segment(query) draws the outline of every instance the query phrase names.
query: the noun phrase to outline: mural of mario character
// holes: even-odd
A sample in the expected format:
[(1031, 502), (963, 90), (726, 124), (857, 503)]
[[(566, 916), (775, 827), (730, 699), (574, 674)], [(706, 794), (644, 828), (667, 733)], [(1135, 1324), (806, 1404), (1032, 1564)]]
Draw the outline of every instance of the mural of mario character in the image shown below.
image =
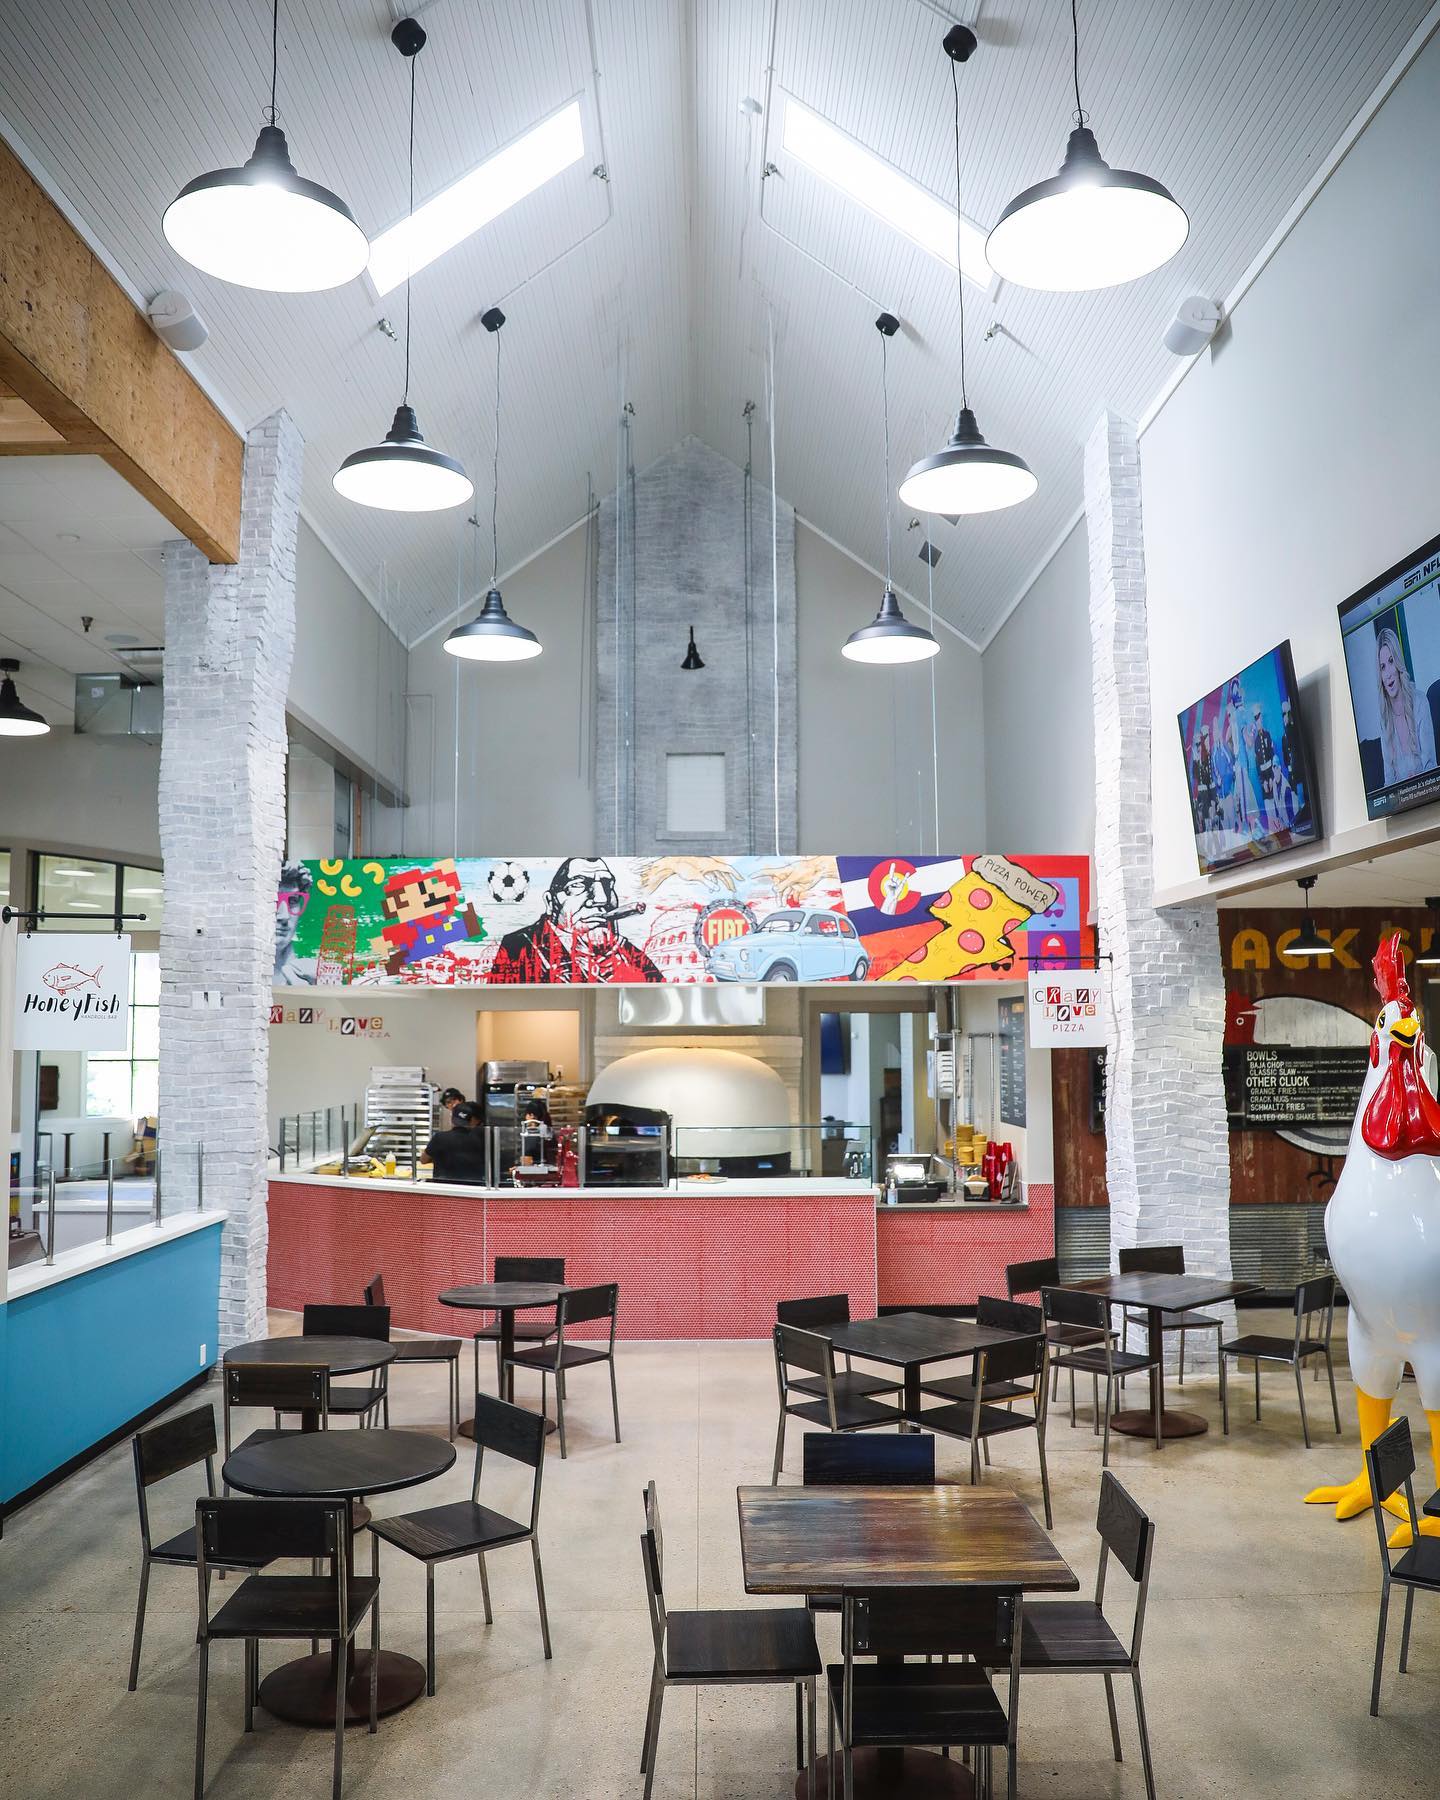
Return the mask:
[(572, 856), (559, 863), (547, 892), (542, 915), (537, 920), (503, 936), (488, 979), (498, 983), (557, 984), (662, 981), (661, 973), (644, 949), (621, 936), (616, 928), (620, 920), (645, 912), (644, 902), (620, 906), (615, 876), (604, 859)]
[(481, 925), (472, 905), (466, 902), (454, 859), (444, 859), (424, 868), (412, 868), (393, 872), (387, 878), (381, 907), (388, 921), (380, 935), (391, 948), (385, 964), (388, 974), (397, 975), (406, 965), (429, 958), (449, 946), (480, 936)]

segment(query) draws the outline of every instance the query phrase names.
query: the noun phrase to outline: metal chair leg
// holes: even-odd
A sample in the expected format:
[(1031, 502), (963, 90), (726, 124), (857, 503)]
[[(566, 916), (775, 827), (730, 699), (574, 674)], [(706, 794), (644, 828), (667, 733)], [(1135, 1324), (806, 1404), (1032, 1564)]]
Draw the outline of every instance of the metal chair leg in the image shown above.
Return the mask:
[(1410, 1638), (1412, 1611), (1415, 1589), (1408, 1586), (1406, 1595), (1399, 1666), (1399, 1671), (1403, 1674), (1407, 1672), (1408, 1654)]
[(433, 1696), (436, 1690), (435, 1681), (435, 1607), (434, 1564), (426, 1563), (426, 1696)]
[(1162, 1450), (1164, 1446), (1162, 1405), (1161, 1398), (1162, 1389), (1161, 1366), (1157, 1366), (1152, 1373), (1152, 1398), (1155, 1442), (1157, 1450)]
[(1047, 1530), (1053, 1530), (1052, 1508), (1045, 1449), (1045, 1440), (1043, 1428), (1037, 1431), (1037, 1445), (1042, 1487), (1042, 1493), (1046, 1526)]
[(1383, 1584), (1379, 1612), (1375, 1661), (1373, 1675), (1370, 1713), (1372, 1717), (1378, 1716), (1384, 1645), (1385, 1641), (1389, 1600), (1389, 1582)]
[(612, 1391), (612, 1410), (614, 1419), (615, 1439), (617, 1443), (621, 1443), (621, 1434), (618, 1407), (618, 1392), (614, 1357), (613, 1352), (609, 1359), (610, 1382)]
[(1332, 1355), (1327, 1345), (1325, 1352), (1325, 1361), (1328, 1374), (1333, 1413), (1337, 1435), (1341, 1435), (1341, 1423), (1336, 1390), (1335, 1376)]
[(208, 1667), (209, 1645), (208, 1638), (202, 1638), (200, 1644), (197, 1699), (197, 1730), (194, 1789), (194, 1800), (201, 1800), (204, 1788), (206, 1719), (208, 1694)]
[(1114, 1378), (1111, 1374), (1107, 1379), (1105, 1402), (1103, 1443), (1102, 1450), (1102, 1468), (1108, 1468), (1108, 1456), (1114, 1393)]
[(1150, 1745), (1140, 1674), (1138, 1669), (1133, 1669), (1132, 1675), (1147, 1800), (1156, 1800), (1156, 1796)]
[(1075, 1372), (1072, 1367), (1069, 1373), (1070, 1424), (1073, 1430), (1076, 1422)]
[(1186, 1328), (1182, 1326), (1179, 1331), (1178, 1385), (1183, 1387), (1185, 1375)]
[(830, 1697), (827, 1683), (827, 1800), (836, 1800), (836, 1773), (835, 1716), (834, 1707)]
[(779, 1475), (782, 1470), (787, 1416), (782, 1406), (779, 1419), (774, 1458), (773, 1463), (771, 1485), (778, 1485)]
[(1219, 1360), (1219, 1371), (1220, 1399), (1222, 1411), (1222, 1430), (1225, 1435), (1229, 1434), (1227, 1359), (1222, 1350)]
[(1260, 1362), (1257, 1357), (1254, 1362), (1255, 1412), (1255, 1418), (1258, 1423), (1261, 1419), (1261, 1405)]
[(244, 1662), (243, 1666), (244, 1686), (244, 1731), (249, 1734), (254, 1728), (254, 1705), (255, 1685), (253, 1663), (257, 1648), (256, 1640), (247, 1638), (244, 1642)]
[(346, 1704), (346, 1687), (350, 1661), (348, 1644), (338, 1644), (334, 1655), (335, 1677), (335, 1733), (332, 1787), (332, 1800), (341, 1800), (343, 1776), (343, 1756)]
[(807, 1780), (807, 1800), (816, 1800), (817, 1685), (817, 1677), (812, 1677), (806, 1683), (807, 1705), (808, 1747), (806, 1760)]
[(477, 1557), (479, 1569), (486, 1625), (493, 1624), (493, 1615), (488, 1584), (488, 1577), (484, 1554), (480, 1552)]
[(556, 1367), (556, 1398), (558, 1433), (560, 1443), (562, 1460), (567, 1458), (565, 1422), (565, 1385), (563, 1371)]
[(551, 1659), (552, 1653), (544, 1588), (540, 1549), (537, 1537), (532, 1536), (531, 1542), (538, 1607), (545, 1659)]
[(652, 1681), (652, 1707), (649, 1724), (649, 1731), (644, 1772), (645, 1776), (644, 1800), (650, 1800), (652, 1792), (665, 1685), (662, 1669), (658, 1663)]
[(1305, 1446), (1308, 1450), (1311, 1446), (1311, 1442), (1303, 1386), (1303, 1366), (1297, 1361), (1294, 1368), (1302, 1425)]
[(797, 1681), (794, 1688), (795, 1718), (796, 1770), (802, 1770), (804, 1765), (804, 1739), (803, 1690), (805, 1685), (803, 1681)]
[(1123, 1761), (1122, 1747), (1120, 1738), (1113, 1682), (1113, 1677), (1107, 1673), (1104, 1677), (1105, 1693), (1113, 1746), (1114, 1760), (1118, 1763)]
[(132, 1648), (132, 1653), (128, 1683), (128, 1691), (136, 1691), (147, 1600), (150, 1565), (148, 1556), (143, 1556)]

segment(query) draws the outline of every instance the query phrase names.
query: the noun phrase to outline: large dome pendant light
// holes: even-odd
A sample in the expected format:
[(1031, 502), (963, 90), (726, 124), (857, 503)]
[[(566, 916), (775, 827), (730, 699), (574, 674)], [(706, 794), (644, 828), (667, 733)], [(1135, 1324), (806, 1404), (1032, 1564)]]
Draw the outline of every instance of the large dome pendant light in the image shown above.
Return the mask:
[(1046, 291), (1087, 291), (1130, 282), (1159, 268), (1176, 254), (1188, 237), (1187, 213), (1160, 182), (1138, 172), (1113, 169), (1104, 161), (1080, 101), (1077, 0), (1072, 0), (1072, 67), (1075, 97), (1075, 124), (1058, 174), (1025, 190), (1009, 203), (988, 236), (985, 254), (995, 274), (1020, 285)]
[(973, 31), (957, 24), (947, 33), (942, 45), (950, 61), (954, 107), (957, 248), (956, 271), (959, 317), (961, 405), (952, 435), (939, 451), (914, 463), (898, 490), (902, 503), (918, 511), (952, 516), (978, 514), (1003, 509), (1033, 496), (1039, 483), (1022, 456), (992, 447), (985, 441), (968, 401), (965, 332), (965, 300), (959, 238), (961, 217), (958, 65), (968, 60), (977, 45)]
[[(387, 511), (424, 512), (444, 510), (470, 500), (475, 489), (460, 462), (426, 444), (409, 401), (411, 362), (411, 276), (406, 276), (405, 361), (404, 394), (385, 439), (348, 455), (331, 480), (337, 493), (361, 505)], [(409, 175), (409, 218), (414, 214), (414, 162), (416, 59), (427, 41), (425, 31), (414, 19), (402, 19), (391, 33), (392, 42), (410, 64)]]
[(344, 201), (329, 190), (300, 176), (291, 163), (284, 133), (276, 124), (276, 79), (278, 64), (278, 0), (274, 0), (272, 15), (272, 72), (267, 124), (260, 130), (253, 154), (243, 166), (212, 171), (189, 182), (167, 208), (162, 219), (163, 234), (179, 255), (205, 273), (240, 286), (285, 293), (321, 291), (339, 286), (359, 275), (368, 264), (369, 243)]
[(19, 660), (9, 657), (0, 658), (0, 736), (35, 736), (47, 734), (51, 728), (44, 717), (20, 701), (13, 677), (20, 667)]
[(541, 655), (543, 647), (535, 633), (513, 621), (506, 612), (498, 586), (498, 499), (500, 412), (500, 331), (506, 317), (497, 306), (482, 314), (481, 323), (494, 338), (496, 358), (495, 381), (494, 443), (492, 479), (492, 578), (479, 615), (469, 623), (454, 627), (445, 640), (444, 649), (454, 656), (468, 660), (502, 662), (525, 660)]
[(842, 645), (842, 654), (850, 660), (874, 664), (898, 664), (923, 660), (938, 654), (939, 644), (929, 631), (905, 619), (893, 586), (891, 567), (891, 495), (888, 387), (888, 343), (898, 329), (898, 318), (884, 312), (874, 321), (882, 343), (882, 389), (884, 412), (884, 470), (882, 491), (885, 515), (886, 579), (880, 607), (873, 621), (853, 632)]

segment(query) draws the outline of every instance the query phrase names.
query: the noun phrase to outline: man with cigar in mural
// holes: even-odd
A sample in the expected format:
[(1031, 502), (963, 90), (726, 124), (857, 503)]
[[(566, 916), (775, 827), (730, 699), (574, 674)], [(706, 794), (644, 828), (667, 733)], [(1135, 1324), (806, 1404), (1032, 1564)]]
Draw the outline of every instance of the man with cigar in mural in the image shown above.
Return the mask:
[(543, 984), (660, 982), (663, 976), (644, 949), (621, 936), (616, 927), (622, 919), (645, 912), (644, 902), (620, 906), (617, 885), (610, 867), (602, 858), (571, 857), (560, 863), (550, 883), (540, 918), (502, 937), (488, 978), (493, 982)]

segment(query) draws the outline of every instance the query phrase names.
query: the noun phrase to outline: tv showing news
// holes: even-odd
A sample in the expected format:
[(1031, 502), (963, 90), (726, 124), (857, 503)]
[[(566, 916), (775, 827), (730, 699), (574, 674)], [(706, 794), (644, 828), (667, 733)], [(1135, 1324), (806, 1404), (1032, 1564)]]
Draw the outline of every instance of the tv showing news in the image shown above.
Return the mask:
[(1440, 799), (1440, 770), (1435, 743), (1440, 736), (1440, 537), (1436, 537), (1344, 601), (1338, 609), (1369, 818), (1374, 819)]
[(1216, 872), (1315, 841), (1321, 832), (1309, 745), (1300, 712), (1290, 644), (1286, 639), (1178, 715), (1198, 859), (1203, 873)]

